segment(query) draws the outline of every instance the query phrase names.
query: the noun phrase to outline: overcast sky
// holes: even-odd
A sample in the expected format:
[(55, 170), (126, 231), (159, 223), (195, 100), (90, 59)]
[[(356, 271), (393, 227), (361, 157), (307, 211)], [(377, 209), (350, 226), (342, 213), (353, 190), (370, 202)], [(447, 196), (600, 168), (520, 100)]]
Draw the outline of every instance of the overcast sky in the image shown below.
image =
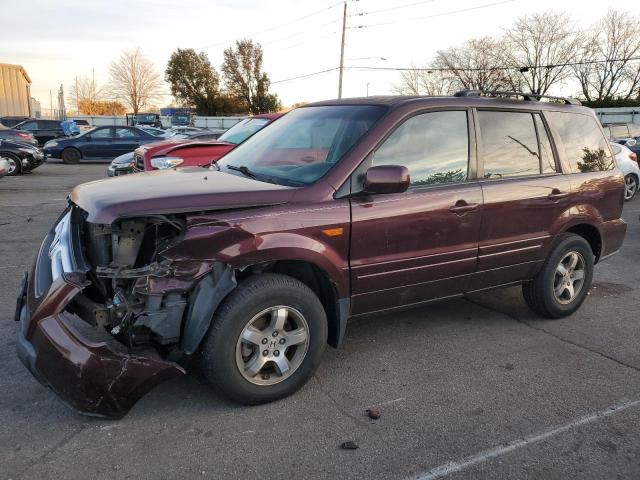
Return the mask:
[[(265, 69), (274, 82), (309, 73), (338, 67), (343, 4), (333, 0), (302, 1), (288, 0), (46, 0), (4, 1), (2, 7), (2, 27), (0, 31), (0, 62), (23, 65), (32, 79), (32, 94), (48, 109), (50, 88), (56, 91), (62, 82), (67, 92), (76, 76), (89, 75), (94, 70), (100, 84), (107, 82), (109, 65), (123, 49), (139, 47), (163, 75), (168, 58), (175, 49), (191, 47), (206, 52), (218, 71), (223, 50), (239, 38), (248, 37), (263, 44)], [(626, 0), (589, 1), (581, 0), (514, 0), (496, 4), (501, 0), (396, 0), (361, 0), (349, 2), (345, 54), (346, 66), (374, 66), (403, 67), (414, 63), (423, 65), (429, 62), (435, 51), (479, 36), (500, 34), (501, 29), (523, 14), (552, 10), (567, 11), (578, 25), (588, 25), (606, 13), (607, 8), (627, 10), (635, 4)], [(338, 73), (333, 71), (305, 79), (274, 83), (272, 87), (285, 104), (337, 97)], [(346, 70), (343, 96), (364, 96), (369, 88), (369, 94), (388, 94), (400, 75), (394, 72), (367, 72)], [(575, 86), (568, 85), (553, 93), (575, 94)], [(462, 10), (491, 4), (495, 5), (467, 11)], [(172, 98), (167, 95), (161, 104), (168, 104)], [(368, 24), (368, 28), (352, 28)]]

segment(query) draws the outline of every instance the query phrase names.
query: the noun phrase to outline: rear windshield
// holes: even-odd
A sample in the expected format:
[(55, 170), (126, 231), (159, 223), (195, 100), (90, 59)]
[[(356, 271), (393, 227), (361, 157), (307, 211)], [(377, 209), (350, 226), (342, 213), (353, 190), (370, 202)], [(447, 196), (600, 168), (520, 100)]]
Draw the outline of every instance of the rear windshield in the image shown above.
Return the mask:
[(573, 173), (583, 173), (597, 171), (612, 170), (615, 166), (607, 140), (603, 134), (598, 123), (594, 117), (588, 115), (559, 112), (546, 112), (545, 115), (554, 131), (559, 135), (567, 159)]
[(241, 145), (226, 155), (217, 163), (223, 171), (237, 172), (240, 168), (245, 175), (261, 180), (285, 185), (298, 186), (311, 184), (320, 178), (347, 153), (386, 111), (386, 107), (367, 105), (342, 105), (338, 106), (327, 106), (305, 107), (294, 110), (258, 132)]

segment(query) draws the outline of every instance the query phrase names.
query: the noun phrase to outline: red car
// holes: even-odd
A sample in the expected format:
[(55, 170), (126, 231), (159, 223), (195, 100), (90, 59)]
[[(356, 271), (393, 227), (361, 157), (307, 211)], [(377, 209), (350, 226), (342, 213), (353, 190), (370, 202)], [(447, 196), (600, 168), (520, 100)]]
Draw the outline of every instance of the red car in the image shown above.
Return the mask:
[(197, 141), (186, 139), (171, 139), (164, 141), (151, 143), (140, 147), (134, 151), (134, 172), (146, 171), (189, 166), (206, 166), (217, 160), (265, 126), (282, 116), (284, 112), (261, 114), (243, 120), (235, 125), (214, 141)]

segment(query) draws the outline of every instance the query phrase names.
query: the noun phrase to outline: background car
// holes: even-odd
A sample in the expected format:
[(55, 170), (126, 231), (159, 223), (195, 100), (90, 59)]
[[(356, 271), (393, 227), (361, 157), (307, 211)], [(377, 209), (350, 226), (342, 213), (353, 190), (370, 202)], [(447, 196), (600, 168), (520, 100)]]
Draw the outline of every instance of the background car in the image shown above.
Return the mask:
[(5, 117), (0, 117), (0, 125), (3, 125), (7, 127), (11, 128), (16, 125), (30, 119), (29, 117), (19, 116), (3, 116)]
[(124, 175), (128, 174), (133, 172), (135, 164), (134, 153), (132, 152), (128, 152), (113, 159), (108, 168), (107, 173), (109, 177)]
[(138, 125), (138, 129), (139, 128), (157, 137), (164, 138), (166, 138), (171, 135), (165, 130), (164, 129), (150, 126), (142, 125)]
[(0, 140), (7, 140), (16, 142), (25, 143), (33, 146), (37, 146), (38, 142), (31, 133), (25, 132), (4, 126), (5, 125), (0, 125)]
[(9, 163), (7, 159), (3, 157), (0, 157), (0, 177), (2, 177), (8, 174), (10, 168)]
[(614, 124), (607, 124), (603, 126), (605, 133), (612, 141), (626, 146), (637, 155), (640, 155), (640, 125), (632, 123), (618, 123)]
[(158, 140), (159, 138), (136, 127), (122, 126), (100, 126), (73, 137), (61, 138), (47, 142), (44, 146), (44, 152), (48, 157), (61, 158), (65, 163), (74, 164), (83, 160), (111, 160), (115, 157), (132, 151), (144, 144)]
[(193, 140), (215, 140), (217, 139), (226, 132), (226, 130), (216, 129), (209, 129), (185, 134), (180, 134), (187, 138)]
[(615, 156), (616, 162), (621, 171), (623, 172), (625, 180), (625, 191), (624, 195), (625, 201), (629, 201), (636, 195), (640, 181), (640, 169), (637, 162), (637, 155), (625, 146), (612, 142), (610, 145)]
[(4, 140), (0, 140), (0, 157), (5, 158), (10, 166), (6, 175), (16, 175), (28, 172), (40, 166), (44, 161), (44, 155), (41, 149), (34, 146), (23, 143)]
[(175, 138), (142, 147), (135, 151), (135, 171), (161, 169), (190, 166), (207, 166), (220, 158), (248, 138), (272, 122), (281, 117), (285, 113), (277, 113), (257, 115), (243, 120), (232, 127), (214, 141), (201, 141), (193, 140), (192, 137), (182, 140)]

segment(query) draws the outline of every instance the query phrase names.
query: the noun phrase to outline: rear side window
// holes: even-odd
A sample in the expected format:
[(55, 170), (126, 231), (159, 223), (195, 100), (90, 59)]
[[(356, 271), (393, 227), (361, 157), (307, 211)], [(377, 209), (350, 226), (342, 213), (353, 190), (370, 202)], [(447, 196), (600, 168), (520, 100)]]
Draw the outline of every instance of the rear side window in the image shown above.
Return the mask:
[(408, 167), (411, 177), (411, 186), (422, 186), (466, 181), (468, 173), (469, 148), (467, 112), (463, 111), (444, 111), (420, 114), (410, 118), (397, 128), (373, 154), (372, 165), (402, 165)]
[[(497, 179), (514, 176), (538, 175), (541, 173), (540, 154), (534, 119), (532, 113), (522, 112), (478, 111), (482, 146), (482, 156), (484, 168), (484, 179)], [(546, 153), (551, 154), (549, 145)]]
[(592, 117), (587, 115), (559, 112), (546, 112), (545, 116), (554, 131), (558, 134), (563, 145), (565, 154), (573, 173), (581, 173), (611, 170), (615, 166), (607, 140), (601, 131), (598, 122)]

